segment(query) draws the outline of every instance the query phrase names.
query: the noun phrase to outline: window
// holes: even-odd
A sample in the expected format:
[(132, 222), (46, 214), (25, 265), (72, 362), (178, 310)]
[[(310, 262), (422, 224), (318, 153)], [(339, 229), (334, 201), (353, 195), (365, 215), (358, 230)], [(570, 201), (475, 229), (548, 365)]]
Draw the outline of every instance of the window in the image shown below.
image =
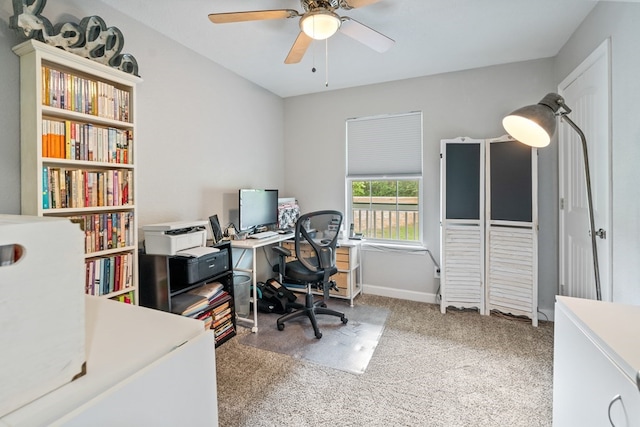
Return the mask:
[(418, 112), (404, 114), (351, 119), (346, 122), (347, 142), (347, 221), (354, 224), (354, 232), (363, 233), (368, 240), (409, 244), (422, 243), (422, 219), (423, 215), (422, 198), (422, 114)]

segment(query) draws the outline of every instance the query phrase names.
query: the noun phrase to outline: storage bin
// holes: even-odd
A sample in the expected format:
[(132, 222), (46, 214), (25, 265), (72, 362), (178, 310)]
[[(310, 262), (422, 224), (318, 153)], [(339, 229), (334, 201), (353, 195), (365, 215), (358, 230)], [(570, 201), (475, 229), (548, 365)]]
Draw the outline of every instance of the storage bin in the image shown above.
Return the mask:
[(0, 271), (0, 344), (2, 362), (0, 366), (0, 417), (85, 374), (85, 294), (84, 234), (77, 225), (64, 218), (6, 215), (0, 215), (0, 247), (11, 247), (16, 245), (20, 248), (16, 257), (4, 256)]

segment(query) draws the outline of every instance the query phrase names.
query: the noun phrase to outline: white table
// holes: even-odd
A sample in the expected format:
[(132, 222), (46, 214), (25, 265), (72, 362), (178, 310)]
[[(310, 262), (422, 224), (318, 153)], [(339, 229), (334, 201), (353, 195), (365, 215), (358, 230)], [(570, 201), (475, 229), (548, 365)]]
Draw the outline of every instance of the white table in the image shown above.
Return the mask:
[[(232, 248), (240, 252), (240, 256), (236, 257), (234, 252), (233, 258), (234, 262), (234, 272), (239, 271), (245, 272), (250, 274), (252, 278), (253, 289), (252, 293), (253, 309), (253, 319), (247, 318), (237, 317), (238, 322), (252, 324), (252, 332), (258, 332), (257, 307), (257, 284), (258, 280), (257, 275), (257, 250), (264, 247), (278, 244), (283, 241), (292, 238), (294, 234), (290, 233), (288, 234), (279, 234), (275, 236), (261, 239), (254, 239), (232, 240), (231, 243)], [(247, 256), (251, 256), (251, 267), (247, 268), (240, 267)]]

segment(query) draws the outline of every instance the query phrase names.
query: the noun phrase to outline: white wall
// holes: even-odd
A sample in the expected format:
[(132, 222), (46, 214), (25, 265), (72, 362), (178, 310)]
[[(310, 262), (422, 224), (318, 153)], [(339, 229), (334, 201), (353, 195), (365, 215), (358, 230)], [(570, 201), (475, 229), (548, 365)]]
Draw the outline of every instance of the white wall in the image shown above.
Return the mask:
[[(462, 136), (488, 138), (504, 135), (500, 119), (516, 108), (536, 101), (554, 88), (551, 58), (368, 86), (285, 99), (285, 135), (286, 185), (289, 192), (297, 197), (303, 211), (325, 208), (345, 209), (345, 119), (349, 118), (421, 110), (424, 115), (424, 165), (425, 237), (427, 246), (439, 260), (440, 139)], [(366, 252), (363, 261), (365, 291), (417, 300), (434, 302), (439, 280), (433, 278), (433, 264), (427, 254), (418, 255), (395, 252)], [(539, 263), (540, 289), (539, 305), (543, 309), (552, 309), (557, 286), (557, 233), (556, 206), (557, 192), (557, 152), (553, 148), (540, 152), (539, 164), (540, 206), (540, 259)]]
[[(77, 21), (87, 16), (97, 15), (103, 18), (108, 26), (118, 27), (125, 36), (124, 52), (134, 55), (138, 61), (142, 82), (137, 93), (137, 132), (135, 139), (137, 150), (137, 201), (139, 225), (165, 221), (203, 219), (216, 212), (225, 224), (229, 219), (229, 210), (236, 208), (238, 187), (257, 187), (283, 188), (283, 103), (282, 99), (174, 42), (96, 0), (67, 0), (47, 3), (42, 14), (53, 23)], [(19, 177), (19, 60), (10, 48), (22, 41), (8, 26), (9, 18), (13, 13), (11, 2), (4, 2), (0, 9), (0, 72), (3, 82), (0, 86), (1, 113), (0, 118), (0, 213), (20, 213)]]
[[(87, 15), (100, 15), (108, 25), (120, 28), (125, 37), (124, 51), (137, 57), (143, 81), (138, 91), (138, 193), (139, 223), (205, 218), (216, 212), (226, 224), (236, 201), (238, 187), (278, 187), (285, 196), (297, 196), (304, 211), (322, 208), (344, 209), (344, 122), (346, 118), (420, 110), (425, 114), (425, 235), (427, 245), (439, 259), (439, 140), (463, 135), (480, 138), (502, 136), (501, 117), (513, 109), (539, 100), (546, 92), (555, 91), (558, 83), (606, 37), (612, 36), (613, 78), (613, 238), (614, 300), (640, 304), (640, 288), (634, 283), (640, 275), (640, 207), (635, 183), (640, 181), (637, 164), (640, 159), (639, 86), (640, 60), (636, 50), (640, 34), (640, 4), (600, 3), (556, 58), (505, 65), (292, 98), (283, 100), (95, 0), (71, 0), (49, 3), (42, 14), (54, 22), (78, 21)], [(7, 25), (13, 11), (10, 1), (0, 4), (0, 189), (0, 213), (19, 213), (19, 61), (10, 48), (22, 41)], [(432, 302), (439, 284), (433, 277), (433, 266), (428, 256), (366, 252), (364, 282), (378, 293)], [(539, 309), (551, 311), (557, 288), (557, 151), (552, 147), (540, 151)]]
[(555, 72), (555, 81), (560, 82), (592, 52), (606, 38), (611, 38), (612, 124), (612, 230), (608, 231), (607, 238), (612, 238), (613, 250), (612, 268), (613, 274), (613, 301), (640, 305), (640, 201), (638, 187), (640, 180), (640, 90), (640, 56), (639, 52), (640, 30), (640, 3), (607, 2), (598, 4), (556, 57)]

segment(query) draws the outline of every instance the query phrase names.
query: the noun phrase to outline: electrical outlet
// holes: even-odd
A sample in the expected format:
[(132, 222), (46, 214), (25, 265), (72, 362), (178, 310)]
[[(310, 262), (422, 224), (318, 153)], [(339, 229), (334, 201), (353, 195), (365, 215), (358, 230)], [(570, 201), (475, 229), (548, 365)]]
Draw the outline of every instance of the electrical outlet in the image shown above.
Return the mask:
[(434, 268), (434, 278), (439, 279), (440, 279), (440, 270), (437, 266), (435, 267)]

